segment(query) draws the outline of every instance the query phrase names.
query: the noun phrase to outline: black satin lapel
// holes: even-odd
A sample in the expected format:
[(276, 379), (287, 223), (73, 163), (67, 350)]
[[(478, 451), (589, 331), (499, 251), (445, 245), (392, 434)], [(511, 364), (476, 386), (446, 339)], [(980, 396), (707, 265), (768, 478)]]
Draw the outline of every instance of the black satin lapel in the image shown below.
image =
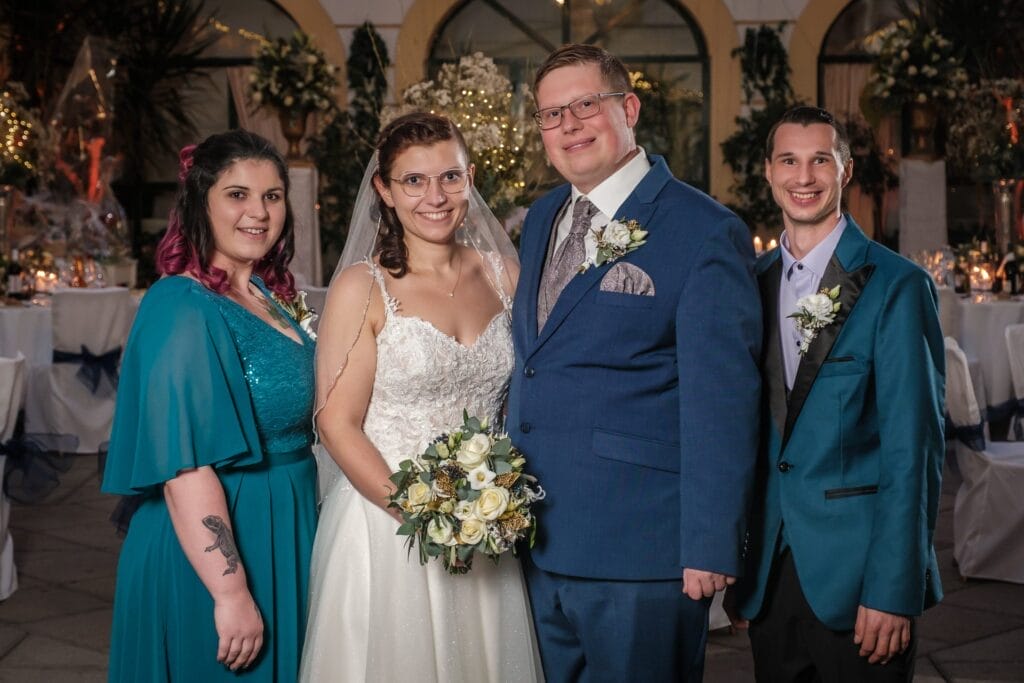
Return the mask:
[(867, 264), (855, 271), (847, 272), (843, 269), (835, 255), (833, 255), (820, 283), (820, 289), (831, 289), (837, 285), (840, 285), (839, 301), (841, 306), (833, 323), (822, 329), (811, 343), (806, 354), (802, 358), (798, 367), (794, 385), (789, 397), (782, 443), (784, 448), (823, 362), (828, 356), (834, 343), (874, 269), (874, 264)]
[(778, 309), (782, 261), (780, 257), (765, 271), (759, 275), (759, 287), (762, 300), (764, 339), (762, 346), (762, 370), (769, 400), (770, 411), (779, 434), (783, 433), (787, 409), (784, 367), (781, 346)]

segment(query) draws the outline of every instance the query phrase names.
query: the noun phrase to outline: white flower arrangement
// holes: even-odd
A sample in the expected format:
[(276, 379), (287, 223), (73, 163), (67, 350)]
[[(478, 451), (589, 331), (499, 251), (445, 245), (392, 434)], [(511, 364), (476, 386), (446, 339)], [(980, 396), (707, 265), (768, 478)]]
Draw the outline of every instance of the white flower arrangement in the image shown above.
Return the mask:
[(299, 290), (292, 301), (287, 301), (275, 293), (271, 296), (312, 340), (316, 340), (316, 335), (312, 326), (319, 316), (306, 302), (307, 292)]
[(434, 79), (412, 85), (405, 90), (398, 105), (386, 108), (381, 118), (382, 127), (398, 116), (414, 111), (427, 111), (447, 116), (456, 123), (469, 149), (472, 162), (476, 164), (475, 185), (496, 215), (505, 216), (518, 201), (527, 195), (529, 160), (539, 153), (541, 146), (539, 134), (528, 113), (533, 109), (532, 95), (524, 84), (516, 90), (490, 58), (478, 52), (461, 58), (459, 62), (442, 65)]
[(954, 102), (969, 79), (953, 43), (944, 37), (935, 28), (930, 29), (920, 22), (904, 19), (888, 25), (871, 35), (865, 42), (865, 49), (878, 56), (866, 86), (868, 94), (884, 106), (897, 110), (906, 103), (920, 104)]
[(799, 352), (801, 356), (806, 354), (811, 343), (816, 337), (820, 330), (833, 323), (837, 314), (841, 308), (841, 304), (838, 300), (841, 287), (837, 285), (831, 289), (824, 288), (818, 293), (801, 297), (797, 302), (798, 311), (786, 317), (795, 319), (797, 329), (801, 336)]
[(612, 262), (644, 245), (648, 233), (636, 220), (623, 218), (619, 220), (613, 220), (601, 228), (589, 230), (584, 239), (585, 257), (583, 263), (579, 267), (578, 272), (583, 273), (592, 267), (599, 267), (604, 264)]
[(408, 549), (418, 546), (420, 563), (439, 557), (450, 574), (461, 574), (470, 571), (474, 554), (479, 553), (497, 562), (501, 554), (510, 550), (515, 554), (515, 543), (525, 539), (532, 548), (536, 529), (535, 519), (530, 510), (532, 503), (544, 498), (544, 491), (536, 483), (536, 479), (523, 471), (525, 459), (505, 434), (495, 434), (484, 420), (469, 416), (464, 410), (464, 423), (462, 427), (436, 437), (418, 457), (400, 462), (399, 470), (390, 477), (397, 489), (389, 498), (389, 507), (400, 511), (403, 522), (396, 533), (408, 537)]
[(253, 101), (258, 105), (270, 105), (282, 111), (293, 111), (308, 112), (328, 109), (333, 101), (333, 90), (337, 86), (336, 67), (327, 62), (323, 52), (315, 46), (307, 34), (298, 31), (288, 40), (281, 38), (264, 42), (255, 59), (255, 71), (249, 76)]

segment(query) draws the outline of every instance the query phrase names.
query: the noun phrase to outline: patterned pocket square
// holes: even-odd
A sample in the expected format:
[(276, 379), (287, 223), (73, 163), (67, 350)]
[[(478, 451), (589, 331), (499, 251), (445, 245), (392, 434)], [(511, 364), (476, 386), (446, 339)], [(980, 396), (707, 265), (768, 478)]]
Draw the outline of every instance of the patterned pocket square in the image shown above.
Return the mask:
[(605, 274), (600, 283), (600, 291), (646, 296), (655, 296), (655, 287), (653, 281), (647, 273), (633, 264), (623, 262), (616, 264)]

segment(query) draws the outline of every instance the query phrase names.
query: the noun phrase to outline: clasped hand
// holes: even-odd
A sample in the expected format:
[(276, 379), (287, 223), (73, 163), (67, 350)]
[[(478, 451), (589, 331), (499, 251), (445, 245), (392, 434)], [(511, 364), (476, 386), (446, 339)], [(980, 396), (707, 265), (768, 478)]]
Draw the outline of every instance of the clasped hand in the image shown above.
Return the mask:
[(736, 581), (735, 577), (703, 570), (684, 568), (682, 576), (682, 592), (692, 599), (697, 600), (708, 597), (712, 597), (716, 592), (724, 590), (728, 586), (733, 585)]

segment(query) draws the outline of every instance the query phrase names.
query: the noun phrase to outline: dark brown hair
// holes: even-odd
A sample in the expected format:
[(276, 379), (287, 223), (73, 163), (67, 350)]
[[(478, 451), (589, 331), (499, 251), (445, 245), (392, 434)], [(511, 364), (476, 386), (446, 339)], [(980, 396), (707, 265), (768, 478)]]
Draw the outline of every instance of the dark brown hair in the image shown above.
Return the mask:
[[(376, 173), (384, 185), (389, 185), (394, 162), (401, 153), (412, 146), (427, 146), (444, 141), (455, 140), (468, 158), (468, 150), (463, 137), (452, 121), (442, 116), (424, 112), (414, 112), (397, 118), (382, 130), (377, 141), (378, 167)], [(389, 207), (380, 196), (378, 202), (381, 222), (374, 253), (379, 256), (380, 264), (396, 278), (402, 278), (408, 271), (408, 253), (404, 238), (404, 229), (394, 208)]]
[(255, 265), (253, 272), (262, 278), (269, 289), (289, 301), (296, 296), (293, 276), (287, 268), (294, 254), (294, 217), (287, 199), (289, 188), (289, 177), (285, 160), (269, 140), (248, 131), (240, 129), (209, 136), (201, 144), (185, 146), (180, 152), (179, 187), (175, 205), (170, 214), (168, 227), (157, 248), (156, 265), (159, 273), (169, 275), (190, 273), (209, 289), (222, 294), (229, 289), (226, 271), (209, 264), (214, 248), (213, 230), (209, 217), (208, 194), (222, 174), (237, 161), (248, 160), (269, 161), (274, 165), (283, 185), (286, 201), (285, 221), (281, 235), (263, 258)]
[(633, 92), (632, 86), (628, 70), (619, 59), (602, 48), (594, 45), (574, 44), (566, 44), (551, 52), (537, 70), (533, 85), (533, 91), (536, 96), (538, 87), (543, 78), (552, 71), (561, 67), (591, 64), (598, 65), (601, 73), (608, 86), (615, 91), (627, 92)]
[(798, 124), (805, 127), (814, 124), (825, 124), (831, 126), (836, 132), (835, 147), (839, 154), (841, 163), (846, 164), (851, 158), (850, 142), (846, 128), (827, 110), (811, 106), (798, 106), (790, 109), (773, 125), (768, 134), (766, 142), (766, 159), (771, 160), (774, 148), (774, 139), (776, 131), (781, 125), (789, 123)]

